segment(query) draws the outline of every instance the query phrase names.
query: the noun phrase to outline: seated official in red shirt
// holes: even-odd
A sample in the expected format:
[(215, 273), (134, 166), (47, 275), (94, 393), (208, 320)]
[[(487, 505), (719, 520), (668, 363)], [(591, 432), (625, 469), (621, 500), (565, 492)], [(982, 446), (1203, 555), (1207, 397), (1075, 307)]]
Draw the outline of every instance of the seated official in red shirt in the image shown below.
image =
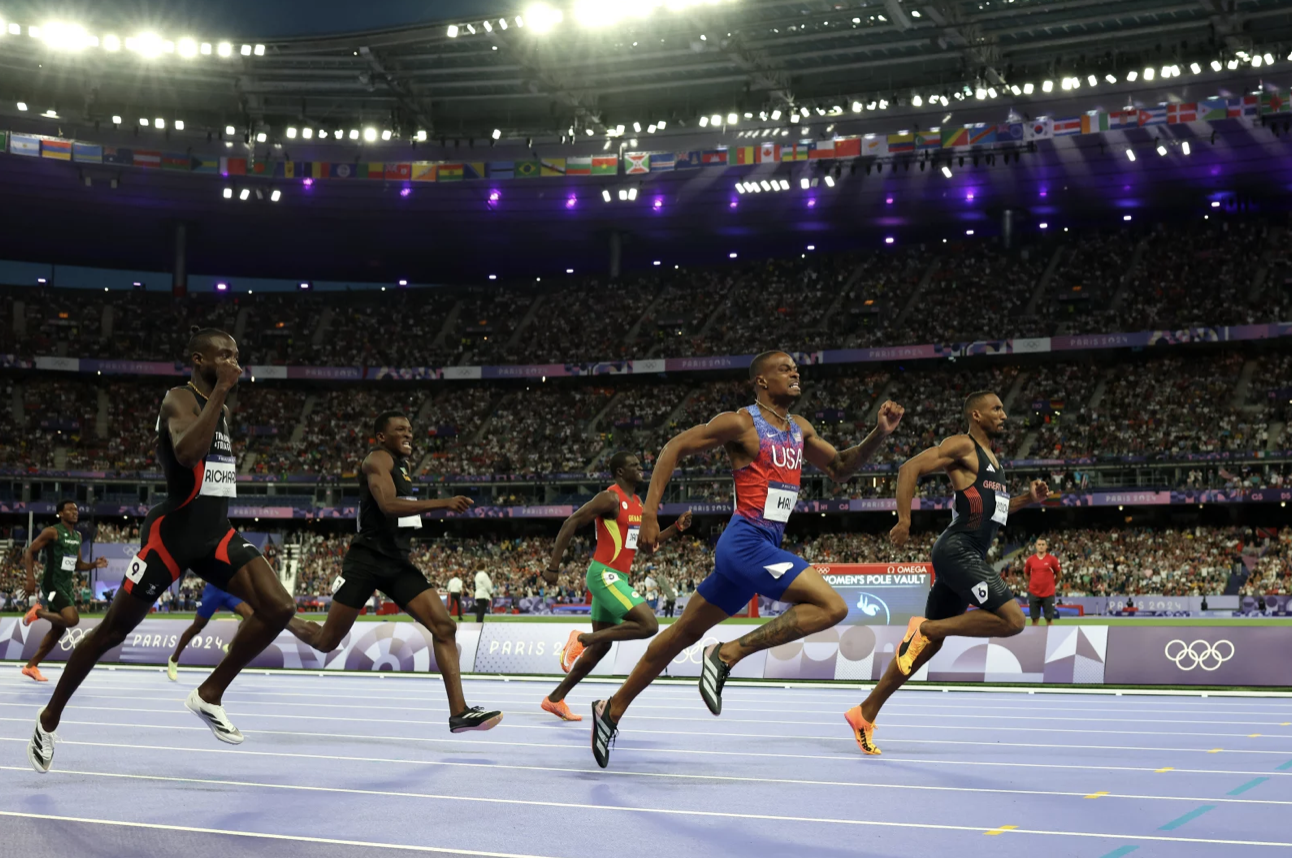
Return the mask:
[(1047, 625), (1051, 625), (1055, 616), (1055, 603), (1056, 579), (1060, 572), (1060, 564), (1056, 557), (1047, 553), (1048, 545), (1046, 539), (1038, 539), (1036, 543), (1036, 552), (1026, 560), (1024, 569), (1028, 578), (1029, 602), (1029, 609), (1032, 625), (1037, 625), (1043, 609)]

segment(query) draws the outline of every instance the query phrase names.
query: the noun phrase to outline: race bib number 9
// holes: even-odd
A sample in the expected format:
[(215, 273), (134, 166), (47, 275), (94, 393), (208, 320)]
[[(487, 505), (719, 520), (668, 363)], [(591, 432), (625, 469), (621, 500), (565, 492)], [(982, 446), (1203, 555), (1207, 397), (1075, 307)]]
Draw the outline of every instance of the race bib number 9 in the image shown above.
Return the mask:
[(995, 492), (995, 510), (992, 516), (992, 521), (1002, 526), (1006, 525), (1009, 512), (1010, 498), (1006, 495), (1000, 492)]
[(69, 555), (61, 557), (61, 571), (75, 571), (76, 569), (77, 556), (73, 555)]
[(141, 555), (137, 554), (131, 561), (127, 569), (125, 578), (135, 584), (138, 584), (146, 572), (147, 566)]
[(796, 505), (798, 492), (796, 487), (778, 484), (769, 484), (763, 514), (766, 520), (776, 522), (787, 522)]
[(225, 460), (208, 457), (204, 464), (201, 488), (199, 492), (199, 496), (230, 498), (236, 497), (236, 482), (237, 478), (236, 467), (232, 460)]
[(630, 527), (627, 532), (626, 540), (624, 544), (624, 549), (635, 550), (638, 548), (638, 544), (640, 529), (639, 527)]

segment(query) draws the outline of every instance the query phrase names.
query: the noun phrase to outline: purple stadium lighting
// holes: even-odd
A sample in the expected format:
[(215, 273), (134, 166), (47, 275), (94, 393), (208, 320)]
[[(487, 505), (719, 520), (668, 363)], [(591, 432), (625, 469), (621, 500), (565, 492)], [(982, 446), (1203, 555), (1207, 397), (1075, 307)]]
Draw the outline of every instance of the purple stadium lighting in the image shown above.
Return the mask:
[(227, 291), (229, 287), (226, 282), (217, 282), (214, 287), (216, 291), (222, 292)]
[(406, 187), (401, 189), (400, 194), (401, 197), (406, 198), (410, 196), (412, 192), (411, 188)]
[(305, 188), (312, 188), (314, 181), (312, 177), (308, 177), (303, 180), (303, 184)]
[(566, 209), (572, 209), (576, 206), (577, 202), (577, 196), (572, 194), (567, 198), (565, 205)]
[(1048, 192), (1045, 188), (1040, 191), (1040, 197), (1044, 198), (1048, 196)]
[(730, 209), (735, 209), (739, 206), (737, 200), (734, 199), (730, 201), (729, 206)]
[(1128, 214), (1123, 216), (1123, 221), (1128, 222), (1132, 220), (1132, 216)]
[(893, 196), (888, 196), (886, 199), (886, 204), (891, 205), (893, 204), (894, 200)]
[(885, 243), (890, 245), (894, 243), (895, 239), (891, 236), (889, 236), (884, 239)]
[(661, 209), (663, 205), (663, 198), (655, 198), (653, 202), (653, 208), (657, 211)]
[(1218, 201), (1212, 201), (1210, 205), (1211, 205), (1212, 208), (1219, 208), (1222, 204)]
[(497, 203), (500, 199), (500, 193), (495, 190), (490, 192), (488, 198), (489, 202), (493, 203)]
[(808, 208), (814, 208), (816, 204), (815, 198), (809, 198), (806, 204)]

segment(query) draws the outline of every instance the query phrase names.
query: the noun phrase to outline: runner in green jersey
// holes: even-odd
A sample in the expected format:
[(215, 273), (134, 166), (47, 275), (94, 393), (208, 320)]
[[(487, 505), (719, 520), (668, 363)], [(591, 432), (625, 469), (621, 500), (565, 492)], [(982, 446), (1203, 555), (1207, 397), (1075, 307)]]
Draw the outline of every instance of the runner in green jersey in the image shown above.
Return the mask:
[[(81, 538), (75, 527), (79, 519), (79, 510), (75, 501), (65, 500), (58, 504), (59, 523), (54, 526), (45, 528), (25, 550), (22, 557), (27, 575), (27, 592), (37, 596), (44, 606), (35, 602), (22, 620), (25, 627), (42, 618), (52, 624), (32, 658), (20, 672), (38, 682), (47, 681), (37, 667), (60, 640), (68, 628), (78, 625), (80, 617), (75, 605), (75, 573), (107, 567), (107, 559), (102, 557), (93, 562), (86, 562), (80, 557)], [(45, 568), (39, 592), (35, 574), (36, 555), (43, 549), (45, 553)]]

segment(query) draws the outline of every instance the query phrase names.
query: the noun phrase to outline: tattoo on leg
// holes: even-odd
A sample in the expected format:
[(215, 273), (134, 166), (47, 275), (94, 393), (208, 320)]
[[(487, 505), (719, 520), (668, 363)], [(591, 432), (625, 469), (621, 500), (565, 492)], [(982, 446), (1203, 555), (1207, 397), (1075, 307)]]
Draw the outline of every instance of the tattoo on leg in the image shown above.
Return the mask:
[(779, 616), (738, 639), (735, 644), (746, 651), (754, 652), (780, 645), (802, 638), (805, 634), (798, 617), (800, 606), (795, 605)]

